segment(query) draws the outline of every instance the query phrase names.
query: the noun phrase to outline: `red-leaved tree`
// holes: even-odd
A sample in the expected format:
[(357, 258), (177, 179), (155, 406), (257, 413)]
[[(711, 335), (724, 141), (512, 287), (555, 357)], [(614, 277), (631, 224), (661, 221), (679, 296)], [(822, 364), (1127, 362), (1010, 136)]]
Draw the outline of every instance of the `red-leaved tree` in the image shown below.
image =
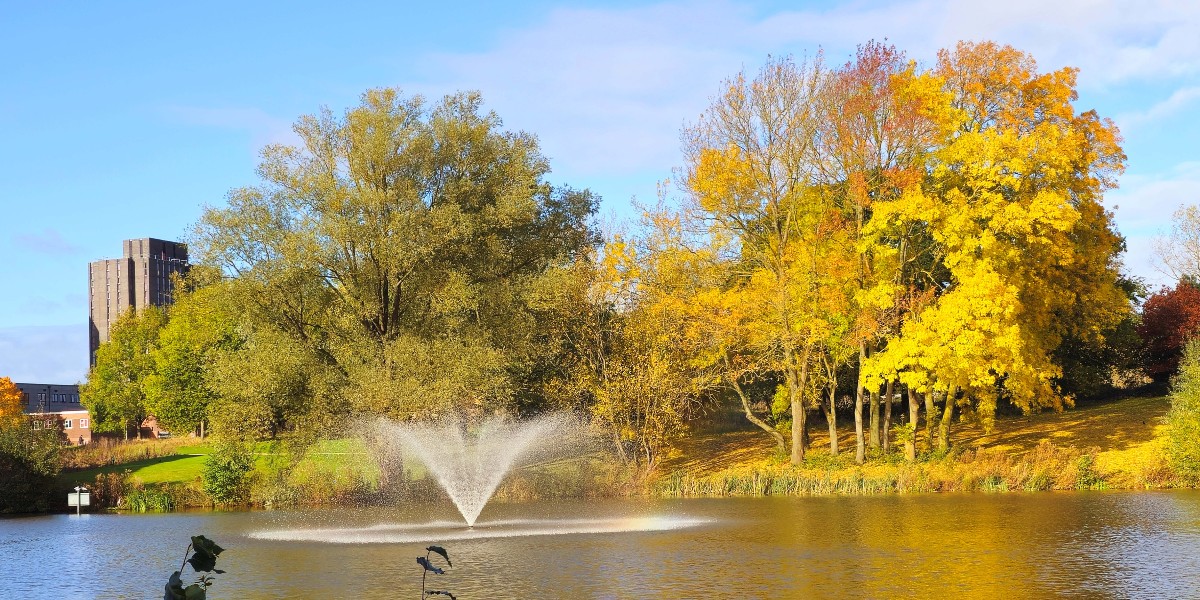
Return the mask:
[(1164, 288), (1148, 298), (1143, 306), (1142, 322), (1137, 329), (1145, 350), (1147, 374), (1156, 379), (1168, 377), (1176, 372), (1185, 343), (1200, 331), (1200, 289), (1182, 280), (1174, 289)]

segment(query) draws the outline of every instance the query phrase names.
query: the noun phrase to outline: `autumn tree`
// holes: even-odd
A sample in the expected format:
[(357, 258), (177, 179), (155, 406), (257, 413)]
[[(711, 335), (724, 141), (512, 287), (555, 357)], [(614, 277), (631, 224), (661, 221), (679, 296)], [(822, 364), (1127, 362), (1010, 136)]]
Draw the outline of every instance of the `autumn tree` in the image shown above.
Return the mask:
[[(937, 285), (938, 275), (925, 254), (930, 251), (924, 226), (908, 223), (901, 227), (872, 226), (873, 215), (922, 184), (932, 152), (950, 131), (954, 121), (947, 105), (949, 98), (937, 77), (921, 71), (893, 46), (872, 41), (858, 48), (855, 59), (832, 73), (817, 104), (821, 114), (816, 160), (821, 188), (852, 227), (852, 242), (858, 251), (855, 264), (845, 279), (855, 298), (848, 315), (853, 324), (851, 343), (857, 350), (857, 362), (861, 364), (891, 334), (895, 334), (911, 300), (923, 296), (918, 292)], [(880, 389), (869, 389), (867, 372), (859, 368), (855, 397), (856, 459), (862, 463), (867, 442), (873, 448), (887, 445), (890, 414), (893, 379), (887, 379), (885, 417), (879, 409)], [(862, 408), (869, 398), (869, 428), (864, 437)]]
[(715, 365), (701, 357), (710, 342), (696, 326), (697, 295), (710, 288), (698, 280), (706, 275), (706, 258), (691, 251), (682, 241), (683, 234), (679, 215), (660, 210), (646, 212), (643, 235), (631, 238), (616, 234), (605, 244), (593, 278), (590, 349), (579, 363), (574, 379), (586, 387), (593, 422), (613, 441), (619, 456), (626, 462), (652, 470), (668, 446), (686, 434), (691, 416), (720, 384)]
[(0, 426), (17, 420), (24, 415), (25, 403), (25, 398), (23, 392), (7, 377), (0, 377)]
[(62, 443), (59, 430), (55, 428), (34, 429), (25, 415), (25, 396), (9, 377), (0, 377), (0, 483), (0, 514), (41, 511), (49, 508), (49, 495), (54, 488), (55, 477), (60, 469), (59, 453)]
[(1032, 58), (1012, 48), (989, 43), (961, 43), (952, 51), (941, 51), (934, 72), (949, 93), (958, 119), (952, 134), (935, 150), (926, 181), (874, 217), (887, 225), (926, 225), (950, 278), (933, 302), (906, 322), (871, 369), (895, 375), (922, 393), (936, 392), (945, 398), (938, 445), (947, 448), (955, 408), (971, 409), (988, 425), (1000, 395), (1024, 410), (1059, 409), (1070, 402), (1052, 383), (1062, 374), (1052, 355), (1064, 338), (1071, 335), (1094, 338), (1121, 320), (1131, 308), (1118, 282), (1118, 254), (1123, 244), (1100, 201), (1125, 164), (1115, 125), (1093, 112), (1075, 112), (1075, 69), (1039, 73)]
[(780, 383), (779, 394), (791, 413), (791, 459), (798, 465), (805, 456), (804, 433), (808, 411), (822, 396), (815, 385), (827, 356), (851, 334), (847, 307), (851, 291), (843, 284), (854, 263), (853, 226), (819, 188), (814, 154), (820, 117), (817, 104), (828, 74), (820, 58), (798, 64), (789, 59), (771, 59), (752, 81), (742, 74), (726, 82), (723, 91), (695, 125), (684, 130), (685, 162), (681, 183), (689, 199), (690, 219), (721, 247), (729, 272), (723, 293), (733, 296), (744, 309), (739, 338), (745, 346), (733, 355), (748, 356), (746, 375), (774, 375)]
[(1142, 319), (1136, 330), (1141, 338), (1145, 354), (1145, 367), (1148, 375), (1161, 381), (1176, 373), (1185, 345), (1200, 332), (1200, 289), (1188, 282), (1182, 281), (1173, 288), (1165, 288), (1147, 298), (1142, 308)]
[(533, 135), (503, 130), (498, 115), (483, 111), (479, 94), (459, 93), (431, 103), (389, 88), (366, 91), (359, 105), (338, 116), (327, 110), (300, 119), (295, 126), (301, 145), (266, 147), (259, 170), (262, 184), (231, 191), (228, 207), (207, 210), (198, 229), (196, 246), (202, 259), (220, 267), (241, 289), (260, 339), (288, 340), (306, 366), (307, 391), (316, 404), (331, 408), (347, 402), (351, 408), (405, 419), (432, 415), (475, 414), (513, 405), (518, 386), (529, 386), (531, 357), (541, 351), (534, 336), (540, 315), (529, 307), (533, 291), (551, 270), (581, 258), (596, 240), (587, 223), (597, 200), (590, 193), (552, 185), (545, 180), (550, 168)]

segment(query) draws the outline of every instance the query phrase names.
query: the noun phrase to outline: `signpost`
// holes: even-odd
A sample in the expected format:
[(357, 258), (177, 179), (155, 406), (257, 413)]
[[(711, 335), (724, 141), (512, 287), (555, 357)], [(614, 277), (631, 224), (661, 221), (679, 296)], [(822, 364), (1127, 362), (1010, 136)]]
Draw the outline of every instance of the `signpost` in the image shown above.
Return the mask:
[(75, 493), (68, 493), (68, 506), (75, 506), (77, 510), (77, 516), (80, 515), (82, 506), (90, 506), (90, 491), (81, 486), (74, 487)]

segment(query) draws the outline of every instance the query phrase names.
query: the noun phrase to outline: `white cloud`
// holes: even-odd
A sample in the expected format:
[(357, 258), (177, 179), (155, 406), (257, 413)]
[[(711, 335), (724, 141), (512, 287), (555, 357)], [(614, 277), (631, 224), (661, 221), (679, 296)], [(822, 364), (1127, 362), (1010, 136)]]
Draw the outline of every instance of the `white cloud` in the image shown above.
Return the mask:
[(274, 116), (259, 108), (178, 106), (171, 106), (164, 109), (166, 113), (175, 119), (188, 124), (244, 131), (250, 135), (251, 144), (256, 150), (268, 144), (298, 144), (300, 139), (292, 129), (292, 121)]
[(1152, 288), (1173, 283), (1157, 266), (1152, 245), (1155, 237), (1164, 235), (1170, 231), (1171, 216), (1179, 206), (1187, 204), (1200, 204), (1200, 162), (1181, 163), (1164, 174), (1156, 176), (1128, 176), (1123, 179), (1122, 188), (1108, 194), (1105, 204), (1114, 210), (1116, 220), (1122, 234), (1126, 236), (1128, 249), (1125, 260), (1127, 272), (1145, 278)]
[(17, 382), (67, 384), (73, 384), (85, 380), (88, 367), (87, 323), (59, 326), (25, 326), (0, 328), (0, 376), (6, 376)]
[(433, 75), (415, 88), (435, 94), (452, 89), (479, 89), (510, 127), (538, 132), (555, 166), (572, 174), (616, 176), (654, 169), (664, 178), (679, 158), (679, 127), (699, 115), (724, 79), (744, 67), (755, 69), (768, 54), (813, 52), (824, 46), (831, 63), (842, 63), (860, 42), (886, 38), (926, 64), (933, 61), (937, 49), (952, 46), (959, 40), (992, 39), (1031, 52), (1046, 70), (1069, 65), (1081, 67), (1080, 87), (1102, 87), (1200, 73), (1200, 2), (1162, 0), (1152, 4), (1087, 0), (1012, 0), (1002, 3), (956, 2), (952, 0), (917, 0), (892, 4), (858, 3), (846, 7), (778, 12), (762, 16), (733, 4), (717, 1), (675, 2), (628, 8), (558, 8), (526, 28), (505, 32), (491, 48), (480, 52), (430, 54), (421, 60)]
[(427, 60), (438, 74), (420, 88), (434, 94), (450, 89), (481, 89), (488, 104), (507, 120), (506, 126), (537, 132), (556, 168), (583, 175), (615, 175), (652, 167), (666, 169), (678, 158), (678, 132), (685, 119), (697, 117), (722, 79), (738, 71), (748, 56), (759, 62), (760, 55), (740, 51), (749, 32), (745, 12), (725, 4), (663, 4), (619, 10), (579, 9), (556, 9), (532, 27), (503, 35), (493, 49), (479, 53), (430, 55)]
[(1124, 132), (1132, 128), (1176, 115), (1195, 101), (1200, 100), (1200, 86), (1190, 86), (1178, 89), (1166, 99), (1144, 110), (1119, 115), (1115, 120), (1121, 127)]
[(66, 256), (75, 255), (81, 252), (81, 247), (68, 241), (61, 233), (52, 228), (45, 228), (41, 232), (14, 234), (12, 239), (16, 245), (29, 251), (41, 254), (55, 256)]

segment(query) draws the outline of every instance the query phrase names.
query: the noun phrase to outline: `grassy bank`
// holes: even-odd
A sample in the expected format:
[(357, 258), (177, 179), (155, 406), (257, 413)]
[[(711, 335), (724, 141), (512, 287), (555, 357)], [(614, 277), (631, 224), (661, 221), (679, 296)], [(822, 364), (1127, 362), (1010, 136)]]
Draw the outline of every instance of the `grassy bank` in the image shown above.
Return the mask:
[[(93, 499), (99, 506), (136, 511), (210, 507), (214, 504), (203, 488), (202, 477), (207, 457), (214, 450), (210, 444), (192, 439), (147, 440), (69, 449), (64, 462), (76, 468), (64, 468), (58, 479), (58, 486), (65, 491), (82, 484), (93, 490)], [(306, 449), (291, 448), (283, 441), (262, 441), (253, 446), (253, 467), (247, 478), (244, 503), (262, 506), (304, 505), (337, 503), (379, 490), (381, 482), (380, 468), (368, 458), (365, 446), (359, 440), (324, 440)]]
[(1163, 396), (1111, 400), (1056, 413), (997, 419), (990, 432), (972, 423), (956, 424), (953, 434), (954, 450), (944, 454), (925, 452), (916, 463), (907, 463), (900, 455), (874, 456), (864, 465), (853, 464), (854, 440), (851, 431), (838, 439), (842, 452), (834, 457), (828, 449), (828, 436), (814, 426), (812, 447), (803, 466), (792, 466), (776, 455), (769, 439), (760, 432), (747, 431), (696, 437), (660, 466), (661, 476), (650, 485), (653, 494), (664, 496), (709, 496), (787, 494), (851, 494), (968, 491), (990, 491), (1096, 489), (1141, 489), (1171, 487), (1176, 483), (1163, 458), (1164, 427), (1161, 422), (1170, 402)]
[[(1177, 485), (1163, 460), (1164, 428), (1162, 418), (1170, 404), (1165, 397), (1139, 397), (1100, 402), (1063, 412), (997, 419), (993, 428), (985, 432), (978, 424), (956, 423), (953, 433), (954, 449), (947, 454), (924, 452), (914, 464), (904, 461), (900, 453), (873, 454), (865, 465), (853, 464), (853, 431), (842, 431), (840, 455), (831, 456), (823, 423), (812, 427), (811, 448), (804, 464), (795, 468), (776, 452), (769, 438), (758, 431), (730, 431), (692, 436), (649, 474), (618, 466), (601, 454), (532, 466), (512, 472), (497, 491), (498, 501), (636, 495), (672, 497), (786, 494), (862, 494), (928, 492), (1162, 488)], [(357, 439), (325, 440), (303, 449), (280, 440), (256, 443), (244, 503), (264, 507), (387, 502), (443, 497), (419, 465), (406, 465), (403, 474), (384, 472), (372, 457), (369, 447)], [(100, 503), (131, 510), (161, 510), (213, 506), (202, 485), (202, 474), (210, 445), (189, 440), (160, 440), (70, 450), (66, 461), (76, 468), (64, 471), (58, 480), (65, 490), (82, 483), (93, 487)]]

